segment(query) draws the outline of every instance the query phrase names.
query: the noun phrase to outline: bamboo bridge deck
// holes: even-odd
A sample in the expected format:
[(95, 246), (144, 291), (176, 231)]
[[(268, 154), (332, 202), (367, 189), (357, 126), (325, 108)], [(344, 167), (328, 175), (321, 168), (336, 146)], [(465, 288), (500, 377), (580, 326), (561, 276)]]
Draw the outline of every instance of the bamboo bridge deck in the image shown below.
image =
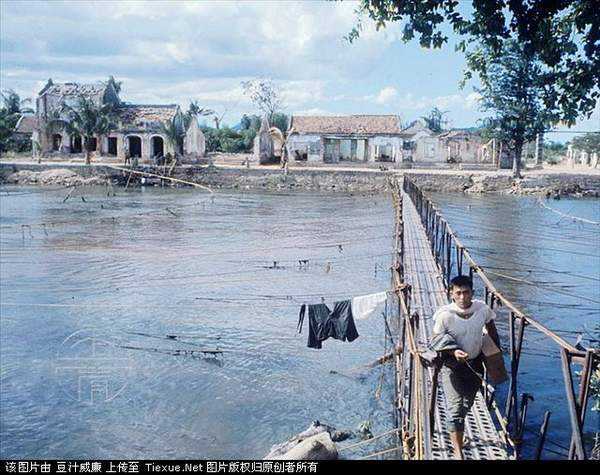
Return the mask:
[[(437, 308), (448, 303), (443, 277), (435, 262), (429, 241), (416, 209), (410, 198), (403, 192), (404, 250), (404, 272), (405, 282), (411, 286), (411, 312), (417, 312), (422, 323), (417, 339), (417, 345), (424, 348), (431, 334), (433, 325), (432, 316)], [(464, 449), (465, 459), (480, 459), (491, 460), (508, 458), (504, 438), (499, 430), (495, 426), (481, 391), (479, 392), (473, 407), (466, 418), (465, 435), (470, 442)], [(433, 429), (431, 436), (430, 459), (453, 459), (453, 451), (448, 432), (447, 402), (442, 386), (438, 385), (433, 420)], [(429, 368), (430, 376), (426, 385), (427, 391), (425, 397), (429, 399), (432, 389), (433, 369)]]

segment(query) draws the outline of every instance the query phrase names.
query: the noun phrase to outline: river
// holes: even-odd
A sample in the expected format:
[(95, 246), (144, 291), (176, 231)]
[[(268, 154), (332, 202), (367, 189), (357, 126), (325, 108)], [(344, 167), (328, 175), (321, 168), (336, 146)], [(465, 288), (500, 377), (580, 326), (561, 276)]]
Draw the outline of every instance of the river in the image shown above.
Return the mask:
[[(360, 337), (353, 342), (325, 341), (321, 350), (307, 348), (307, 327), (297, 333), (298, 312), (302, 303), (332, 302), (389, 288), (393, 222), (392, 206), (387, 196), (356, 194), (221, 192), (214, 195), (187, 189), (118, 189), (114, 196), (102, 188), (77, 189), (65, 200), (69, 190), (3, 186), (0, 190), (1, 263), (0, 372), (0, 458), (261, 458), (274, 445), (305, 429), (313, 419), (350, 431), (366, 425), (375, 435), (392, 428), (392, 374), (389, 368), (364, 368), (387, 351), (382, 313), (356, 323)], [(598, 339), (598, 308), (600, 273), (600, 235), (597, 227), (571, 223), (538, 206), (533, 198), (486, 196), (434, 195), (435, 200), (482, 264), (495, 267), (494, 272), (536, 282), (537, 286), (525, 285), (497, 276), (499, 287), (534, 315), (573, 342), (578, 331), (589, 339)], [(521, 390), (534, 393), (528, 428), (535, 430), (545, 409), (553, 411), (549, 437), (555, 445), (568, 445), (568, 422), (557, 348), (532, 332), (528, 336), (522, 363)], [(564, 199), (550, 204), (564, 212), (599, 221), (599, 200)], [(390, 446), (391, 439), (384, 440), (346, 456), (355, 457)], [(223, 350), (222, 356), (190, 354), (191, 350)], [(590, 413), (586, 430), (597, 428), (598, 414)], [(499, 314), (499, 327), (505, 335), (505, 316)], [(548, 450), (546, 458), (559, 457)], [(530, 443), (535, 435), (525, 432)]]

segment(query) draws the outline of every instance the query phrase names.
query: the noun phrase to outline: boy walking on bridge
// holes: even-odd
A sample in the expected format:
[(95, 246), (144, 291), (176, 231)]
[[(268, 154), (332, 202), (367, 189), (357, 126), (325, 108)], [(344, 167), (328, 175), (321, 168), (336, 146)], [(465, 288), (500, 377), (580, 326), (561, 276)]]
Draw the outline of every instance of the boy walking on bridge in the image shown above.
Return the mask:
[(463, 459), (463, 438), (465, 418), (473, 403), (482, 383), (483, 369), (482, 341), (484, 329), (496, 344), (500, 348), (497, 331), (494, 322), (495, 314), (484, 301), (473, 299), (473, 282), (468, 276), (457, 276), (450, 281), (450, 295), (453, 303), (440, 307), (434, 314), (433, 335), (447, 335), (457, 349), (443, 351), (442, 366), (440, 374), (443, 388), (447, 397), (450, 422), (450, 436), (456, 458)]

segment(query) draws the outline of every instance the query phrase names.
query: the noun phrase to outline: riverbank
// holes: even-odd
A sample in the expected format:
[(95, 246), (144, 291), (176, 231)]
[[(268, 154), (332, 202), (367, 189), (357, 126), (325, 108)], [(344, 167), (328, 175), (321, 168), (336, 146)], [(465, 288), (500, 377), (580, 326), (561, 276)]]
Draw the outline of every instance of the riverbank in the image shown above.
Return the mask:
[[(370, 168), (330, 167), (313, 167), (291, 168), (286, 175), (279, 166), (245, 166), (220, 164), (216, 165), (181, 165), (174, 170), (172, 177), (217, 189), (263, 190), (275, 191), (282, 190), (377, 193), (388, 192), (388, 179), (393, 176), (409, 176), (425, 191), (516, 194), (554, 194), (597, 197), (600, 193), (600, 170), (590, 170), (585, 173), (572, 170), (526, 170), (522, 179), (513, 179), (509, 170), (472, 170), (424, 169), (382, 170)], [(68, 186), (99, 185), (111, 184), (118, 186), (129, 182), (129, 186), (160, 184), (160, 180), (133, 175), (111, 164), (52, 163), (16, 162), (0, 162), (0, 183), (6, 184)], [(164, 167), (141, 165), (136, 170), (153, 174), (165, 175)]]

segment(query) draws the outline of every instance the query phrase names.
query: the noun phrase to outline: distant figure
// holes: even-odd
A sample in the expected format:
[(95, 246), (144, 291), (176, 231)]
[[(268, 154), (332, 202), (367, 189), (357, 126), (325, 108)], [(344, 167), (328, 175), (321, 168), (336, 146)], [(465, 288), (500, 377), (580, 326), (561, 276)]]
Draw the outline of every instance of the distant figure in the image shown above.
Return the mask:
[(463, 438), (465, 419), (475, 400), (478, 391), (482, 384), (483, 368), (482, 344), (484, 327), (493, 341), (500, 347), (498, 335), (494, 322), (496, 316), (492, 309), (483, 301), (473, 299), (473, 283), (469, 276), (457, 276), (450, 281), (450, 292), (452, 303), (439, 308), (433, 316), (434, 324), (433, 330), (434, 338), (445, 342), (440, 347), (434, 349), (442, 355), (441, 381), (448, 401), (449, 425), (450, 437), (456, 458), (463, 459)]
[(131, 164), (131, 160), (130, 156), (129, 151), (125, 151), (124, 160), (124, 166), (130, 165)]
[(553, 198), (555, 200), (559, 200), (561, 199), (560, 192), (559, 190), (556, 190), (554, 195)]

